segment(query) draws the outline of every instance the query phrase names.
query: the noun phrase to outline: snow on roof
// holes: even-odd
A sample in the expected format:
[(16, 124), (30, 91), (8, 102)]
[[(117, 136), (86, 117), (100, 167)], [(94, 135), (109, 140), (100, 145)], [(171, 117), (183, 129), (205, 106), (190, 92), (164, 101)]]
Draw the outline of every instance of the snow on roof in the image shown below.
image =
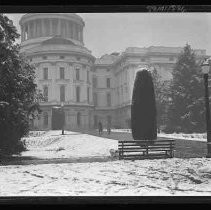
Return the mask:
[(111, 64), (117, 60), (120, 56), (119, 53), (114, 53), (110, 54), (106, 54), (102, 56), (101, 57), (96, 59), (95, 64)]

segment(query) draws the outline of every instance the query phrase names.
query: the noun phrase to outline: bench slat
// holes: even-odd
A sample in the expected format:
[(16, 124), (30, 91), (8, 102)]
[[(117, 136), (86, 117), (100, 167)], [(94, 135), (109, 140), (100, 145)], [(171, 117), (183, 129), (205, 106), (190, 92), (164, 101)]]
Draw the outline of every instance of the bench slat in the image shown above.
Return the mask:
[(170, 156), (163, 153), (158, 153), (156, 154), (152, 154), (146, 155), (148, 154), (142, 155), (138, 155), (134, 154), (128, 155), (123, 156), (123, 158), (137, 157), (138, 158), (147, 158), (151, 156), (152, 157), (165, 157), (165, 156), (169, 157)]
[[(146, 142), (150, 142), (151, 141), (149, 140), (132, 140), (130, 141), (122, 140), (118, 142), (123, 143), (131, 143), (142, 142), (140, 143), (144, 142), (142, 143)], [(151, 142), (173, 142), (176, 140), (172, 139), (165, 139), (161, 140), (152, 140)]]
[[(171, 150), (170, 146), (169, 148), (150, 148), (147, 150), (152, 151), (154, 150), (155, 151), (164, 151), (168, 150), (169, 152)], [(139, 152), (146, 151), (146, 148), (139, 149), (135, 148), (137, 149), (122, 149), (124, 150), (120, 149), (120, 151), (128, 152), (129, 151), (135, 151), (133, 150), (137, 151), (141, 151)]]
[[(124, 144), (124, 147), (135, 147), (148, 146), (146, 145), (151, 146), (163, 146), (176, 145), (174, 143), (171, 143), (167, 144)], [(119, 144), (119, 146), (123, 146), (121, 145)]]

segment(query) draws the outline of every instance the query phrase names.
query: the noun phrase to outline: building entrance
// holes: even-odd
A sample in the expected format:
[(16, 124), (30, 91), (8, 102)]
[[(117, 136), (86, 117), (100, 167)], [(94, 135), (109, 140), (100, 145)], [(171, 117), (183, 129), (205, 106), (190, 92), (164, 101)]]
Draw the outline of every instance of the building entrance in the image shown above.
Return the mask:
[(65, 116), (64, 112), (61, 107), (53, 107), (52, 110), (52, 130), (58, 130), (62, 129), (63, 125), (65, 121)]

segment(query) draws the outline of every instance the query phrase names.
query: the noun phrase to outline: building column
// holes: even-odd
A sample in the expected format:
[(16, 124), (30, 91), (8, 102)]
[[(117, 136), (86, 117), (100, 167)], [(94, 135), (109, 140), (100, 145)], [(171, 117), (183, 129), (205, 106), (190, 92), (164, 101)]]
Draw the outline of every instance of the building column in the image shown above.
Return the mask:
[(27, 33), (27, 37), (24, 38), (27, 38), (28, 41), (29, 37), (29, 24), (27, 22), (26, 27), (27, 31), (26, 29)]
[(65, 37), (68, 38), (69, 30), (69, 26), (68, 28), (69, 25), (67, 19), (65, 22), (65, 29), (66, 27), (65, 33)]
[(81, 41), (81, 28), (79, 24), (78, 27), (78, 40)]
[(31, 38), (34, 38), (34, 21), (31, 21)]
[(37, 27), (36, 20), (32, 21), (34, 22), (33, 26), (34, 24), (33, 28), (34, 26), (34, 37), (37, 37)]
[(29, 39), (32, 38), (32, 27), (31, 20), (28, 25), (29, 25), (29, 30), (28, 28), (29, 32), (27, 33), (29, 33), (28, 37), (29, 35)]
[(76, 30), (75, 26), (76, 26), (74, 22), (72, 26), (73, 32), (73, 39), (76, 39)]
[(61, 35), (61, 19), (58, 19), (57, 31), (57, 35)]
[(73, 23), (71, 21), (70, 30), (71, 30), (70, 33), (70, 38), (73, 39)]
[(44, 20), (42, 18), (41, 23), (41, 37), (44, 37), (45, 35), (45, 31)]
[(68, 22), (68, 38), (71, 38), (71, 22)]
[(78, 31), (79, 28), (77, 24), (76, 25), (76, 40), (79, 40), (79, 29)]
[(50, 23), (50, 36), (54, 35), (53, 34), (53, 23), (52, 19), (49, 19)]
[(81, 42), (83, 42), (83, 25), (81, 28)]

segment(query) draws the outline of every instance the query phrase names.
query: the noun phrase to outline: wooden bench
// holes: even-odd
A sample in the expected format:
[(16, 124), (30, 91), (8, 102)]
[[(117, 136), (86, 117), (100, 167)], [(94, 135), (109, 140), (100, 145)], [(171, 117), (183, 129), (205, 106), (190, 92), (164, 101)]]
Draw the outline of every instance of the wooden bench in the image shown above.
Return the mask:
[(158, 139), (160, 140), (155, 140), (151, 141), (147, 140), (142, 140), (122, 141), (118, 141), (119, 160), (120, 159), (144, 159), (163, 158), (172, 158), (174, 155), (175, 140), (173, 139)]

